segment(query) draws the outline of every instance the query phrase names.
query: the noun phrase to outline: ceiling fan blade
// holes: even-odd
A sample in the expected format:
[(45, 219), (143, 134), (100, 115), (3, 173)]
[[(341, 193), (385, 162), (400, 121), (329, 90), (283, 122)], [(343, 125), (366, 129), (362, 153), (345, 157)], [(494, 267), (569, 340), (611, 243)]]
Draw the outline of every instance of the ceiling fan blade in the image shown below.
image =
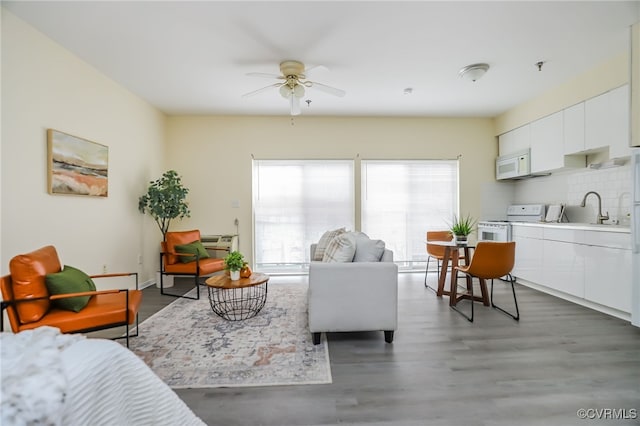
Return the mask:
[(308, 75), (311, 71), (321, 69), (319, 70), (329, 71), (328, 67), (325, 66), (320, 64), (313, 64), (315, 65), (311, 65), (305, 68), (305, 75)]
[(246, 74), (247, 76), (258, 77), (267, 78), (271, 78), (284, 79), (285, 77), (281, 75), (268, 73), (256, 72), (251, 72)]
[(308, 81), (306, 81), (304, 85), (308, 87), (312, 87), (329, 94), (340, 97), (344, 97), (347, 93), (343, 90), (336, 88), (320, 83)]
[(296, 116), (301, 114), (300, 105), (300, 100), (298, 97), (294, 96), (290, 96), (289, 98), (290, 104), (290, 110), (291, 116)]
[(282, 85), (284, 83), (276, 83), (261, 88), (254, 91), (243, 94), (242, 97), (250, 97), (266, 91), (267, 91), (272, 88), (276, 88)]

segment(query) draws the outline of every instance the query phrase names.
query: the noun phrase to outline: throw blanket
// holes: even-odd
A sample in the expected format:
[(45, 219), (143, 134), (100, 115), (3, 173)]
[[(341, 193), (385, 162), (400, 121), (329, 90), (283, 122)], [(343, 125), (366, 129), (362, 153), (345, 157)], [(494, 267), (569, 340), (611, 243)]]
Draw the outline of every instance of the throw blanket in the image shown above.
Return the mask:
[(138, 357), (120, 344), (110, 340), (87, 339), (83, 336), (61, 334), (57, 328), (41, 327), (36, 329), (19, 333), (0, 333), (1, 385), (0, 399), (1, 411), (0, 424), (15, 425), (106, 425), (204, 425), (165, 383), (160, 380)]

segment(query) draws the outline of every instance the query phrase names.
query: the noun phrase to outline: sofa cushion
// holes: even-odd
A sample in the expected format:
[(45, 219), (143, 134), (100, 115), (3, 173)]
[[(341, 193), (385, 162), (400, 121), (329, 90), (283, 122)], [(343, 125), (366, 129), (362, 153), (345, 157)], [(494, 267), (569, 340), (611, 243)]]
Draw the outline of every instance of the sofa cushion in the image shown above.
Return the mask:
[(353, 262), (379, 262), (381, 259), (385, 249), (385, 242), (381, 240), (374, 240), (369, 238), (365, 233), (360, 232), (356, 234), (356, 249)]
[[(45, 276), (50, 273), (59, 272), (61, 267), (56, 250), (53, 246), (45, 246), (35, 251), (25, 254), (18, 255), (11, 259), (9, 267), (12, 278), (12, 283), (13, 297), (18, 300), (28, 298), (48, 297), (49, 295), (45, 282)], [(50, 303), (48, 299), (44, 299), (32, 302), (25, 302), (16, 304), (16, 308), (21, 323), (23, 324), (35, 322), (41, 319), (50, 308)]]
[[(45, 280), (48, 291), (52, 295), (76, 293), (91, 291), (95, 291), (96, 287), (94, 282), (87, 274), (80, 270), (71, 266), (65, 265), (62, 271), (55, 273), (46, 275)], [(79, 296), (75, 297), (53, 300), (53, 305), (58, 308), (71, 311), (78, 312), (84, 308), (90, 300), (91, 296)]]
[(176, 253), (189, 253), (193, 255), (189, 256), (178, 256), (180, 262), (185, 263), (191, 262), (196, 260), (196, 254), (198, 254), (200, 259), (204, 259), (210, 257), (208, 252), (203, 245), (201, 241), (198, 240), (187, 244), (176, 245), (175, 248)]
[[(192, 230), (190, 231), (183, 231), (167, 232), (166, 236), (165, 247), (167, 252), (172, 253), (176, 253), (175, 246), (177, 245), (188, 244), (194, 241), (201, 240), (200, 231), (198, 230)], [(174, 264), (179, 262), (178, 256), (169, 253), (166, 257), (166, 264)]]
[(315, 251), (313, 260), (318, 261), (322, 261), (326, 250), (330, 242), (336, 237), (346, 232), (345, 227), (337, 229), (331, 231), (327, 231), (323, 234), (318, 243)]
[(356, 237), (352, 232), (346, 233), (346, 232), (339, 235), (331, 240), (324, 253), (322, 260), (324, 262), (334, 263), (339, 262), (352, 262), (353, 260), (356, 249)]

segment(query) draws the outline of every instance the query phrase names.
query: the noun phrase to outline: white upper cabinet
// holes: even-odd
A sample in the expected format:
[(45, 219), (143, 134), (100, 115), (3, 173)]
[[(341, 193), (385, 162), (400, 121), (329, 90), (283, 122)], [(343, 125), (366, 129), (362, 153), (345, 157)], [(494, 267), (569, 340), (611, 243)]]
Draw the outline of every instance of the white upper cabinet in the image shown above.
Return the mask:
[(632, 35), (631, 40), (631, 93), (631, 115), (631, 131), (632, 135), (631, 146), (640, 146), (640, 22), (636, 22), (632, 27), (631, 31)]
[(541, 173), (570, 168), (578, 168), (586, 166), (583, 158), (565, 157), (564, 148), (564, 137), (563, 110), (535, 121), (531, 125), (531, 173)]
[(567, 155), (579, 153), (585, 151), (585, 106), (584, 101), (578, 104), (563, 110), (564, 132), (564, 154)]
[(531, 138), (532, 142), (531, 151), (531, 173), (544, 172), (564, 167), (563, 160), (564, 155), (563, 148), (563, 122), (562, 113), (559, 112), (535, 121), (531, 125)]
[(499, 136), (499, 157), (530, 149), (531, 173), (546, 173), (571, 168), (582, 168), (586, 166), (586, 154), (609, 150), (609, 158), (627, 157), (631, 154), (630, 141), (630, 88), (627, 84), (505, 133)]
[(625, 85), (585, 101), (585, 149), (591, 150), (609, 147), (609, 158), (615, 158), (629, 156), (631, 152), (629, 145), (629, 116), (630, 112), (629, 95), (629, 85)]
[(499, 156), (511, 154), (531, 148), (531, 128), (530, 123), (521, 127), (517, 128), (499, 136), (498, 140), (499, 142)]

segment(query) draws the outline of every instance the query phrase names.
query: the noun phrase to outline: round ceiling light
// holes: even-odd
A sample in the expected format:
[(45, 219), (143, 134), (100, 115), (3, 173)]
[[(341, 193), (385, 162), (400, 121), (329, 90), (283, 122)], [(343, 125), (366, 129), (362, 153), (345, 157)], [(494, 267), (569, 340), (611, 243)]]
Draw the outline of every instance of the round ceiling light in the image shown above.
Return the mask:
[(467, 78), (472, 81), (476, 81), (482, 77), (488, 70), (491, 67), (485, 63), (478, 63), (476, 64), (472, 64), (467, 66), (463, 68), (459, 71), (459, 76)]

